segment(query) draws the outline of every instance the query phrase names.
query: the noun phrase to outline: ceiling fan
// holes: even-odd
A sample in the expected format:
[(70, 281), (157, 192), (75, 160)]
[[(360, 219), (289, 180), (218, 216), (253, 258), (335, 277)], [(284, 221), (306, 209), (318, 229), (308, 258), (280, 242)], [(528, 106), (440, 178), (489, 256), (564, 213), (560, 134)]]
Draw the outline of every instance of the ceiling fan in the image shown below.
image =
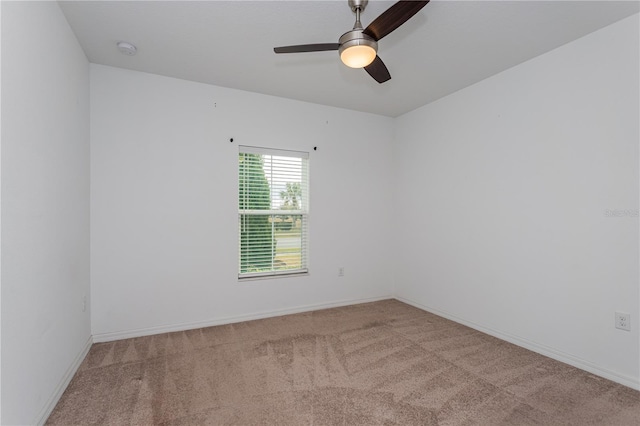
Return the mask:
[(348, 0), (349, 7), (356, 15), (356, 21), (352, 30), (345, 33), (339, 38), (338, 43), (328, 43), (285, 46), (273, 48), (275, 53), (295, 53), (338, 50), (342, 61), (346, 65), (353, 68), (364, 68), (370, 76), (374, 78), (378, 83), (383, 83), (391, 79), (388, 69), (377, 54), (378, 41), (396, 29), (407, 21), (425, 6), (430, 1), (398, 1), (379, 16), (364, 29), (360, 21), (360, 14), (364, 11), (369, 0)]

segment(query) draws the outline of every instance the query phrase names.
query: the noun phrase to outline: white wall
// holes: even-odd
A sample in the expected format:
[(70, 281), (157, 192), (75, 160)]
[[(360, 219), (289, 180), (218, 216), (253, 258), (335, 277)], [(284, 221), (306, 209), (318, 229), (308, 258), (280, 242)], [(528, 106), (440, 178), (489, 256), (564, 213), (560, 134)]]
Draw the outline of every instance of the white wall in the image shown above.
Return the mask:
[[(97, 341), (208, 324), (322, 305), (389, 297), (391, 293), (387, 227), (390, 209), (386, 200), (391, 189), (389, 163), (393, 119), (92, 64), (91, 72), (91, 236), (92, 330)], [(237, 156), (239, 144), (306, 151), (310, 152), (311, 203), (310, 220), (311, 263), (309, 276), (244, 282), (237, 282), (238, 253), (237, 218)], [(345, 267), (345, 277), (338, 278), (338, 267)]]
[(1, 165), (2, 241), (1, 245), (2, 285), (2, 378), (2, 424), (31, 424), (45, 420), (90, 342), (90, 312), (82, 310), (82, 299), (89, 294), (89, 64), (56, 2), (2, 2), (2, 128)]
[[(638, 216), (606, 217), (605, 209), (629, 209), (636, 213), (639, 206), (639, 86), (638, 19), (636, 15), (398, 118), (395, 142), (395, 205), (399, 207), (396, 222), (413, 226), (396, 227), (397, 262), (395, 270), (396, 295), (403, 299), (637, 388), (639, 384), (639, 340), (640, 318), (638, 284)], [(632, 332), (614, 329), (614, 313), (617, 309), (631, 314)]]

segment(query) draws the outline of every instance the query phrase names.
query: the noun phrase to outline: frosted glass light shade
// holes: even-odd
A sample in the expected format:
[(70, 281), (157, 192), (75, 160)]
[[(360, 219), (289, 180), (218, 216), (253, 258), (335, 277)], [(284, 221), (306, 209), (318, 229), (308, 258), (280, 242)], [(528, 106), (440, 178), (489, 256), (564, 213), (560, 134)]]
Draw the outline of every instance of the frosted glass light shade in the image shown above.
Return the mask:
[(362, 44), (349, 47), (342, 51), (340, 54), (341, 59), (344, 64), (352, 68), (362, 68), (367, 66), (372, 63), (376, 56), (376, 50), (370, 46)]

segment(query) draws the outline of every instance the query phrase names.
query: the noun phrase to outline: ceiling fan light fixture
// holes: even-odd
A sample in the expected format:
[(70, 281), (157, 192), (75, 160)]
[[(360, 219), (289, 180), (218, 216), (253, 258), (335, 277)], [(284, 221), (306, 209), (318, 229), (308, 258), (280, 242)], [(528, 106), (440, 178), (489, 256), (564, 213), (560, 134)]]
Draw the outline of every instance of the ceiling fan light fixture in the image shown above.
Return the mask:
[(343, 63), (349, 67), (354, 68), (364, 68), (373, 62), (377, 54), (377, 42), (367, 35), (362, 33), (362, 31), (355, 30), (345, 33), (339, 40), (340, 45), (339, 50), (340, 57)]
[(342, 62), (349, 67), (354, 68), (363, 68), (369, 65), (375, 59), (376, 55), (376, 51), (371, 47), (367, 45), (357, 45), (344, 49), (340, 55)]

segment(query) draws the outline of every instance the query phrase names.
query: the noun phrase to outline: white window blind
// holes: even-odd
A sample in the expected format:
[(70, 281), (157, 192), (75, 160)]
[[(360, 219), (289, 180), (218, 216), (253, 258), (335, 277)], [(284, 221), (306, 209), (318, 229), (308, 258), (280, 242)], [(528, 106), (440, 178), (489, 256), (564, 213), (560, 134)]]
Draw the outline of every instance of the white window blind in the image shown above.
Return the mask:
[(239, 157), (239, 195), (238, 206), (239, 228), (239, 278), (305, 273), (308, 269), (309, 176), (308, 153), (240, 146)]

